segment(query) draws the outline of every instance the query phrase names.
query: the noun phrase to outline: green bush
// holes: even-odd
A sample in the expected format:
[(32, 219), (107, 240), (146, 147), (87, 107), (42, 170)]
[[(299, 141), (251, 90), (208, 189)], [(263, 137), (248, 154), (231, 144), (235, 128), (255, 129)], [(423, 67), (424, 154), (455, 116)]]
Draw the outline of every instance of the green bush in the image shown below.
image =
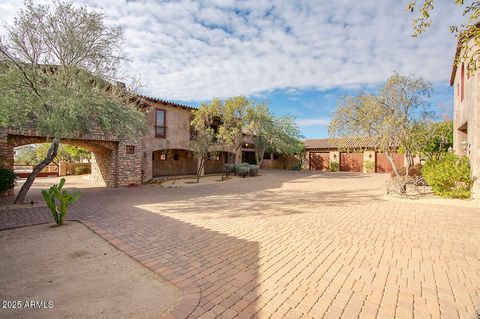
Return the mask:
[(365, 161), (364, 165), (365, 169), (366, 172), (369, 173), (374, 173), (376, 168), (375, 166), (375, 162), (373, 161)]
[[(79, 192), (72, 194), (68, 193), (65, 189), (62, 193), (62, 189), (65, 183), (65, 179), (61, 178), (59, 185), (55, 184), (47, 190), (42, 190), (42, 194), (47, 204), (51, 211), (53, 217), (57, 225), (63, 225), (65, 216), (67, 215), (68, 207), (76, 201), (77, 201), (80, 196)], [(58, 200), (58, 205), (56, 204)]]
[(294, 164), (296, 165), (292, 165), (292, 170), (296, 170), (298, 171), (302, 170), (302, 168), (301, 164)]
[(249, 167), (242, 165), (238, 165), (236, 168), (236, 172), (237, 176), (240, 176), (244, 178), (250, 173), (250, 167)]
[(228, 178), (231, 173), (235, 173), (235, 164), (226, 163), (223, 167), (223, 171), (226, 175)]
[(331, 172), (335, 172), (339, 170), (339, 163), (336, 161), (332, 161), (334, 162), (330, 162), (330, 170)]
[(259, 166), (257, 165), (250, 165), (249, 170), (249, 175), (253, 177), (253, 176), (257, 176), (259, 171)]
[(87, 166), (77, 166), (79, 167), (75, 167), (75, 173), (76, 175), (80, 175), (89, 174), (90, 172), (90, 168)]
[(14, 185), (16, 177), (15, 173), (11, 169), (0, 167), (0, 193), (10, 190)]
[(460, 157), (452, 153), (448, 153), (437, 160), (430, 160), (423, 166), (421, 171), (425, 179), (432, 189), (434, 193), (442, 197), (455, 198), (469, 198), (471, 195), (471, 188), (473, 183), (469, 162), (467, 157), (463, 156)]

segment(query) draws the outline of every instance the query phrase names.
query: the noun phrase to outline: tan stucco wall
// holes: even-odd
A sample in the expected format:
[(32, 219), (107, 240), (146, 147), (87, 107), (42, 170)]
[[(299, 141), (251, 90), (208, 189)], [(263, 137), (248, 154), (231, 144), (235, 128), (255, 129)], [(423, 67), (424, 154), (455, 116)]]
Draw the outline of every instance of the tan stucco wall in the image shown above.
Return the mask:
[[(466, 67), (465, 68), (464, 99), (461, 102), (460, 90), (461, 70), (461, 66), (458, 66), (456, 72), (455, 79), (453, 84), (454, 90), (454, 149), (456, 153), (468, 156), (471, 164), (473, 178), (476, 178), (473, 190), (473, 198), (480, 200), (480, 182), (477, 178), (480, 178), (480, 82), (479, 78), (480, 74), (479, 69), (468, 77)], [(458, 129), (467, 122), (467, 136)], [(465, 145), (461, 142), (467, 142), (469, 147), (465, 151)]]
[[(193, 110), (185, 107), (177, 106), (166, 103), (148, 101), (148, 103), (151, 108), (147, 113), (147, 132), (142, 138), (142, 145), (143, 149), (142, 160), (142, 180), (147, 181), (153, 178), (154, 174), (153, 165), (153, 152), (161, 150), (180, 150), (191, 151), (190, 126)], [(165, 138), (155, 136), (156, 109), (161, 109), (165, 110), (166, 122), (166, 134)], [(235, 161), (238, 164), (241, 160), (241, 148), (236, 152)], [(218, 145), (213, 145), (210, 148), (211, 151), (220, 151), (223, 149)], [(191, 163), (187, 164), (190, 168)]]
[[(169, 149), (190, 150), (190, 125), (192, 110), (187, 108), (184, 108), (163, 103), (148, 102), (151, 107), (147, 114), (147, 132), (142, 139), (142, 143), (144, 151), (142, 163), (143, 181), (150, 180), (153, 176), (153, 170), (152, 166), (153, 160), (152, 154), (156, 151)], [(156, 109), (161, 109), (165, 110), (166, 122), (166, 134), (165, 138), (156, 137), (155, 134)]]

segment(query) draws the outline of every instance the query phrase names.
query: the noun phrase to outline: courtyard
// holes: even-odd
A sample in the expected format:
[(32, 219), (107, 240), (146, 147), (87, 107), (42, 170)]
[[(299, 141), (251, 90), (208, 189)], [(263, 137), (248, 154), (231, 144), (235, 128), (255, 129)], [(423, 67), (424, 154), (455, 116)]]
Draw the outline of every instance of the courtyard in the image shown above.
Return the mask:
[[(261, 176), (175, 188), (163, 188), (153, 185), (112, 189), (87, 187), (71, 183), (76, 188), (81, 188), (82, 197), (71, 209), (69, 219), (78, 220), (114, 246), (148, 268), (181, 291), (180, 302), (169, 312), (164, 314), (165, 318), (396, 318), (476, 318), (480, 312), (480, 223), (478, 207), (447, 202), (395, 199), (384, 196), (386, 174), (329, 173), (265, 170)], [(51, 223), (51, 217), (46, 207), (36, 204), (32, 207), (11, 208), (4, 206), (0, 211), (0, 227), (5, 229), (47, 222)], [(38, 191), (44, 181), (40, 180), (32, 189), (30, 199), (39, 201)]]

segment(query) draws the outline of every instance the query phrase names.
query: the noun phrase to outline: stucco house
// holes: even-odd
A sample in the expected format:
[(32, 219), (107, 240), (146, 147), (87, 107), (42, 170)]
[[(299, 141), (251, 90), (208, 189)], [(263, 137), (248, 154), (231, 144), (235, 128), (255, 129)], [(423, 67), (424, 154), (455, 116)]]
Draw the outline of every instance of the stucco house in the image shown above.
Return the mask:
[[(473, 188), (473, 198), (480, 199), (480, 97), (480, 89), (479, 68), (475, 71), (471, 72), (464, 63), (458, 63), (454, 62), (454, 64), (451, 75), (450, 84), (454, 89), (454, 149), (457, 154), (466, 155), (470, 161), (472, 172), (472, 176), (475, 180)], [(454, 61), (457, 61), (463, 50), (461, 44), (467, 42), (467, 45), (474, 45), (473, 39), (460, 39), (455, 55)], [(477, 63), (477, 67), (480, 67), (480, 63)]]

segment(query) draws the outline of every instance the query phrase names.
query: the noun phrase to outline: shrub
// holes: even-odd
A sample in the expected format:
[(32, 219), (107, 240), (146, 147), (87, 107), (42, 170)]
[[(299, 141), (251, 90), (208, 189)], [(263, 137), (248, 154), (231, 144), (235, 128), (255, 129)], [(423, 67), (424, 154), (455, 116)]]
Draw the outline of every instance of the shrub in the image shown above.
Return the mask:
[(364, 165), (365, 169), (366, 172), (369, 173), (374, 173), (375, 171), (375, 162), (373, 161), (365, 161)]
[(76, 175), (80, 175), (89, 174), (90, 172), (90, 168), (87, 166), (77, 166), (79, 167), (75, 167), (75, 173)]
[(259, 171), (259, 166), (257, 165), (250, 165), (249, 170), (249, 175), (253, 177), (253, 176), (257, 176)]
[(243, 165), (238, 165), (236, 169), (236, 174), (244, 178), (250, 173), (250, 167), (247, 167)]
[(16, 176), (13, 170), (6, 168), (0, 167), (0, 193), (10, 190), (14, 185)]
[[(42, 194), (47, 204), (50, 209), (55, 222), (58, 225), (63, 225), (65, 216), (67, 215), (68, 207), (76, 201), (77, 201), (80, 196), (79, 192), (72, 194), (69, 193), (65, 190), (61, 191), (65, 183), (65, 179), (63, 177), (59, 184), (55, 184), (47, 190), (42, 190)], [(58, 205), (56, 204), (58, 200)]]
[(239, 164), (234, 164), (235, 170), (235, 175), (239, 175), (238, 173), (241, 168), (248, 168), (249, 170), (250, 164), (248, 163), (244, 163), (246, 162)]
[(298, 171), (302, 170), (302, 168), (301, 164), (296, 164), (292, 166), (292, 170), (296, 170)]
[(467, 157), (463, 156), (460, 157), (452, 153), (448, 153), (437, 160), (430, 160), (424, 165), (421, 171), (425, 179), (432, 189), (434, 193), (442, 197), (457, 198), (469, 198), (471, 195), (471, 188), (473, 183), (469, 162)]
[(225, 164), (224, 164), (223, 168), (223, 172), (226, 174), (227, 178), (228, 178), (231, 173), (235, 173), (235, 165), (233, 164), (227, 163)]
[(334, 162), (330, 162), (330, 170), (331, 172), (335, 172), (339, 170), (339, 163), (336, 161), (332, 161)]

